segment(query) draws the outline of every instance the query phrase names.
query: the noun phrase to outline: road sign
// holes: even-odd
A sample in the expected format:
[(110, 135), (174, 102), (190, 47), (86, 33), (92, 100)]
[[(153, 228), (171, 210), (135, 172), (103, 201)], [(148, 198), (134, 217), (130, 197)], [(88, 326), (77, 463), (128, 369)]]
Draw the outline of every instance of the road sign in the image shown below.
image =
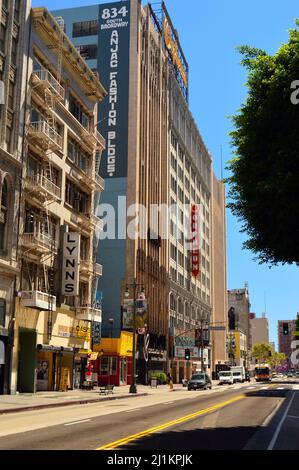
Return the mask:
[(210, 326), (207, 328), (211, 331), (225, 331), (226, 327), (225, 329), (225, 326)]

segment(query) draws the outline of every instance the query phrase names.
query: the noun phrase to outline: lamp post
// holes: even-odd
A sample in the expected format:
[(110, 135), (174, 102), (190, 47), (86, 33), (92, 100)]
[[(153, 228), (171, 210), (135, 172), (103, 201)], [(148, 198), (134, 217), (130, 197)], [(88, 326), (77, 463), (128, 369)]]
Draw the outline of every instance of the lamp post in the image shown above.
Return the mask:
[(205, 316), (203, 309), (201, 312), (200, 321), (200, 326), (201, 344), (201, 371), (204, 372), (205, 370), (203, 353), (204, 349), (204, 345), (203, 330), (203, 323), (208, 324), (208, 319), (209, 315), (208, 312)]
[[(110, 335), (111, 351), (113, 350), (112, 345), (112, 334), (114, 322), (114, 318), (109, 318), (110, 330)], [(108, 361), (108, 385), (110, 385), (110, 381), (111, 363), (111, 359), (109, 356)]]
[(137, 283), (136, 279), (134, 279), (133, 283), (129, 284), (126, 285), (126, 289), (125, 296), (128, 299), (130, 295), (129, 291), (129, 287), (133, 287), (133, 337), (132, 360), (132, 382), (130, 386), (129, 393), (137, 393), (136, 378), (136, 344), (135, 340), (136, 328), (136, 300), (137, 295), (136, 293), (137, 287), (141, 287), (142, 288), (141, 293), (143, 297), (143, 300), (145, 300), (144, 292), (144, 288), (143, 285)]

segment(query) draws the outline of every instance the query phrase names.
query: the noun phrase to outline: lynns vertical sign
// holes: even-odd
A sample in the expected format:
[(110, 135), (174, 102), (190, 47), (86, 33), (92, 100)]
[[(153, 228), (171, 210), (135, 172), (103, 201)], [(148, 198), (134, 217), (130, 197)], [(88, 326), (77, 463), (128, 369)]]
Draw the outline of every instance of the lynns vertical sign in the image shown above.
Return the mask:
[(80, 248), (80, 234), (73, 232), (67, 232), (64, 234), (63, 245), (63, 258), (62, 281), (62, 295), (67, 296), (74, 296), (79, 295), (79, 270)]
[(128, 139), (128, 117), (129, 95), (129, 56), (130, 34), (130, 1), (124, 1), (104, 4), (99, 6), (99, 33), (98, 66), (101, 81), (109, 94), (100, 105), (100, 131), (106, 139), (106, 148), (103, 152), (101, 162), (100, 173), (103, 178), (118, 178), (127, 177)]

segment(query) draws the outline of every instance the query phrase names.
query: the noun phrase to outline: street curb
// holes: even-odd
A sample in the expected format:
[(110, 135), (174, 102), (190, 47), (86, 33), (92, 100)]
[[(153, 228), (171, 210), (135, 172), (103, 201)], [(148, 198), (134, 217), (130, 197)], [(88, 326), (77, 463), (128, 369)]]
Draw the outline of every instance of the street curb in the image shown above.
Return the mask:
[(59, 407), (75, 405), (82, 404), (95, 403), (121, 399), (139, 397), (146, 396), (150, 395), (147, 393), (142, 393), (135, 395), (128, 395), (114, 396), (103, 398), (77, 400), (72, 402), (52, 403), (42, 405), (24, 406), (25, 407), (12, 408), (5, 410), (0, 408), (0, 415), (4, 414), (20, 412), (29, 411), (40, 409), (52, 408)]

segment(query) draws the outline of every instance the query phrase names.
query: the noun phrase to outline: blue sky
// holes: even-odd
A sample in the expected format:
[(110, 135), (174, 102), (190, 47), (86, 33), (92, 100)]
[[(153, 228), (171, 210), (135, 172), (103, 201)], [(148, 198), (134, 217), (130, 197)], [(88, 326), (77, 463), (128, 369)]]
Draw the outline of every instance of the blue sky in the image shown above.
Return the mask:
[[(298, 0), (287, 0), (283, 2), (270, 0), (211, 0), (207, 1), (189, 0), (165, 0), (169, 12), (173, 22), (178, 31), (182, 47), (189, 65), (190, 73), (190, 106), (206, 144), (213, 156), (215, 172), (219, 178), (221, 174), (220, 149), (222, 145), (224, 163), (232, 157), (228, 134), (231, 127), (228, 117), (239, 109), (246, 96), (246, 75), (239, 63), (240, 57), (235, 49), (238, 45), (247, 44), (264, 49), (270, 53), (274, 53), (280, 45), (288, 39), (288, 29), (293, 27), (297, 15), (299, 18)], [(242, 249), (242, 242), (246, 239), (244, 234), (239, 233), (240, 225), (227, 210), (228, 289), (243, 287), (246, 280), (249, 285), (251, 310), (260, 315), (265, 309), (265, 298), (270, 327), (270, 340), (277, 342), (277, 319), (293, 319), (299, 310), (298, 295), (299, 269), (294, 266), (286, 267), (282, 266), (270, 268), (265, 265), (260, 265), (253, 261), (251, 253)], [(107, 2), (75, 0), (33, 0), (33, 6), (45, 6), (49, 9), (54, 9), (81, 6)]]

